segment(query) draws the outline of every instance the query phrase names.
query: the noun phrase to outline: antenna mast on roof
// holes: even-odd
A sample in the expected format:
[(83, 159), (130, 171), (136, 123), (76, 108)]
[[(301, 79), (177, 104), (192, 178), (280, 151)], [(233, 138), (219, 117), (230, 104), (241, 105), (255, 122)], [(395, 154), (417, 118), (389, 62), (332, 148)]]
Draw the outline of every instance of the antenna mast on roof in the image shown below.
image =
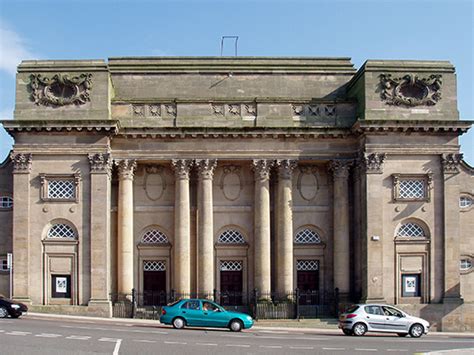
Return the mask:
[(222, 36), (221, 39), (221, 56), (223, 56), (224, 44), (224, 40), (227, 39), (233, 39), (234, 41), (234, 50), (235, 54), (233, 55), (237, 56), (237, 49), (239, 36)]

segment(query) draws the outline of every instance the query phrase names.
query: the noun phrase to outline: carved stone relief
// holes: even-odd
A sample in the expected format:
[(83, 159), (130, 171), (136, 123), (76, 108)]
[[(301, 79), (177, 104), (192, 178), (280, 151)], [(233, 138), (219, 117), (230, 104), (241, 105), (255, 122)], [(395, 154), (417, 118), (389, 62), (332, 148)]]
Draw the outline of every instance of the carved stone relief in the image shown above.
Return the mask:
[(441, 161), (443, 168), (445, 174), (454, 174), (459, 173), (459, 166), (463, 158), (463, 154), (459, 153), (455, 153), (457, 154), (443, 154), (441, 157)]
[(225, 104), (211, 103), (210, 106), (211, 110), (211, 114), (215, 116), (226, 117), (226, 116), (233, 117), (238, 118), (236, 117), (241, 117), (244, 119), (255, 119), (256, 115), (256, 104), (245, 104), (239, 103)]
[(146, 195), (150, 200), (155, 201), (159, 200), (163, 195), (166, 188), (166, 180), (164, 174), (164, 167), (157, 165), (150, 165), (145, 167), (145, 174), (143, 187)]
[(417, 106), (434, 106), (441, 98), (442, 75), (433, 74), (427, 77), (422, 77), (412, 74), (407, 74), (401, 77), (393, 78), (391, 74), (379, 74), (381, 91), (381, 99), (390, 105), (406, 106), (410, 107)]
[(92, 74), (88, 73), (82, 73), (77, 76), (73, 76), (58, 73), (50, 77), (39, 74), (32, 74), (30, 77), (30, 82), (29, 86), (31, 90), (31, 97), (36, 105), (51, 106), (64, 106), (73, 104), (78, 105), (84, 104), (88, 101), (90, 101), (90, 93), (92, 86)]
[(241, 167), (233, 165), (223, 166), (223, 172), (221, 176), (219, 185), (223, 193), (225, 198), (230, 201), (234, 201), (238, 199), (243, 188), (242, 178), (241, 173)]
[(297, 188), (299, 192), (301, 197), (305, 200), (310, 201), (314, 200), (319, 190), (319, 186), (317, 172), (317, 168), (314, 166), (299, 166), (300, 173), (299, 173), (297, 181)]
[(134, 104), (130, 105), (131, 108), (132, 116), (142, 118), (155, 118), (168, 119), (172, 119), (176, 117), (176, 104), (168, 104), (155, 103), (151, 104)]
[(298, 118), (300, 117), (323, 118), (328, 118), (336, 116), (336, 105), (332, 104), (308, 104), (310, 105), (302, 104), (293, 104), (291, 105), (293, 113), (293, 116)]

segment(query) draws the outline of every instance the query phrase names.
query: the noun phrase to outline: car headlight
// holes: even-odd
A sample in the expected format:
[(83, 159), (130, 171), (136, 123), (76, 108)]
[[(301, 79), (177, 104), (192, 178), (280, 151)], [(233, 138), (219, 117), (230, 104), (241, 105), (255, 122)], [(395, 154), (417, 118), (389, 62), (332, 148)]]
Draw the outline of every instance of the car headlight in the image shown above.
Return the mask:
[(19, 309), (20, 309), (20, 305), (14, 304), (13, 305), (12, 303), (11, 308), (16, 310)]
[(252, 317), (251, 316), (247, 316), (247, 320), (252, 320)]

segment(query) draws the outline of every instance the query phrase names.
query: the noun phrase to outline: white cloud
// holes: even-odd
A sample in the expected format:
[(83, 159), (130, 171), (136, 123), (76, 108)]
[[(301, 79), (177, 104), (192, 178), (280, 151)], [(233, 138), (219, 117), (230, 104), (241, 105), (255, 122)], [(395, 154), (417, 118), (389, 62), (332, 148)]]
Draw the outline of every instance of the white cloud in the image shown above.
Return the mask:
[(6, 27), (5, 23), (0, 23), (0, 69), (5, 71), (12, 75), (15, 75), (17, 66), (22, 60), (26, 59), (30, 59), (35, 57), (33, 53), (29, 51), (22, 37), (18, 34), (12, 30)]

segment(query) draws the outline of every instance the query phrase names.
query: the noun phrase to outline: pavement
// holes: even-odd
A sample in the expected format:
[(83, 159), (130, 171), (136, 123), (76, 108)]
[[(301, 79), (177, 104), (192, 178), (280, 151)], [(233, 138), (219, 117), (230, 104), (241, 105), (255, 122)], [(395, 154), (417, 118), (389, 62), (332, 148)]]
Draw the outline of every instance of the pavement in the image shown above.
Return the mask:
[[(253, 329), (260, 330), (265, 330), (277, 332), (278, 330), (288, 332), (300, 332), (304, 330), (305, 333), (330, 334), (338, 334), (341, 332), (337, 327), (337, 319), (302, 319), (300, 320), (257, 320), (254, 325)], [(107, 318), (58, 314), (29, 312), (22, 317), (28, 318), (63, 319), (85, 321), (97, 321), (126, 324), (131, 324), (155, 325), (160, 322), (157, 320), (125, 318)], [(441, 335), (457, 337), (474, 337), (474, 332), (438, 332), (432, 331), (427, 335)]]

